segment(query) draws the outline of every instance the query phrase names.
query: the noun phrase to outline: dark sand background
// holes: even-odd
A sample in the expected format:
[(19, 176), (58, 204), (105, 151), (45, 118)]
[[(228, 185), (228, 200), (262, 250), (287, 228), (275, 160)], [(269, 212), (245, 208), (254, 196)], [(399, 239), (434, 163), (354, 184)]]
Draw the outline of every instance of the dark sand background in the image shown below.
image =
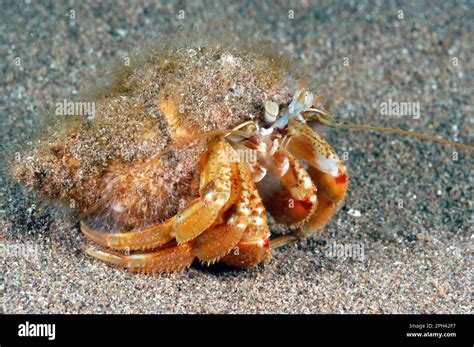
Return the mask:
[[(8, 178), (7, 166), (3, 165), (0, 187), (0, 311), (7, 313), (415, 313), (472, 313), (473, 158), (471, 153), (446, 146), (406, 138), (340, 130), (327, 132), (329, 139), (339, 153), (347, 152), (351, 179), (350, 191), (343, 206), (321, 235), (275, 251), (270, 264), (252, 271), (242, 271), (196, 266), (182, 273), (155, 275), (135, 274), (97, 262), (81, 252), (84, 239), (78, 230), (78, 221), (41, 204)], [(159, 40), (182, 27), (184, 32), (202, 31), (203, 26), (212, 32), (224, 31), (248, 41), (263, 42), (293, 56), (304, 71), (321, 83), (319, 91), (334, 101), (334, 115), (341, 120), (417, 130), (466, 143), (473, 144), (473, 31), (474, 5), (473, 1), (281, 2), (173, 2), (161, 5), (153, 2), (123, 1), (97, 3), (1, 1), (0, 27), (1, 77), (0, 110), (2, 156), (14, 152), (17, 144), (29, 138), (40, 122), (42, 110), (76, 94), (103, 72), (113, 59), (125, 56), (148, 39)], [(380, 104), (389, 100), (420, 102), (420, 118), (380, 115)], [(339, 244), (364, 246), (364, 261), (348, 257), (331, 259), (324, 246), (335, 241)], [(185, 19), (179, 19), (180, 10), (184, 10)], [(345, 56), (349, 59), (349, 67), (343, 64)], [(294, 10), (294, 19), (289, 18), (289, 10)], [(75, 10), (75, 19), (70, 19), (71, 10)], [(453, 57), (458, 59), (458, 66), (453, 66)], [(403, 19), (398, 19), (399, 10), (403, 11)]]

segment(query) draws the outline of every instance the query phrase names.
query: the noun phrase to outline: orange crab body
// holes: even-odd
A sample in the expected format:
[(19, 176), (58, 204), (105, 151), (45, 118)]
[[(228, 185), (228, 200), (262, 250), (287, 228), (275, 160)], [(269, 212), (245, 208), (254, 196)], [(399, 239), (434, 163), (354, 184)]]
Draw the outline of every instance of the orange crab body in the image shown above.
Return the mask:
[[(113, 87), (104, 88), (93, 97), (98, 109), (92, 118), (80, 117), (53, 129), (30, 149), (15, 169), (16, 179), (52, 198), (73, 203), (82, 220), (81, 231), (94, 242), (85, 249), (87, 253), (106, 262), (136, 271), (151, 272), (168, 272), (188, 268), (196, 258), (208, 265), (217, 261), (241, 268), (251, 268), (270, 259), (271, 249), (294, 239), (311, 235), (322, 228), (329, 221), (344, 197), (348, 185), (347, 170), (328, 143), (309, 124), (317, 121), (326, 114), (317, 103), (320, 97), (316, 98), (302, 86), (294, 92), (294, 80), (273, 58), (256, 53), (242, 53), (223, 48), (170, 48), (157, 54), (153, 51), (122, 76)], [(292, 234), (271, 238), (266, 212), (293, 230)]]

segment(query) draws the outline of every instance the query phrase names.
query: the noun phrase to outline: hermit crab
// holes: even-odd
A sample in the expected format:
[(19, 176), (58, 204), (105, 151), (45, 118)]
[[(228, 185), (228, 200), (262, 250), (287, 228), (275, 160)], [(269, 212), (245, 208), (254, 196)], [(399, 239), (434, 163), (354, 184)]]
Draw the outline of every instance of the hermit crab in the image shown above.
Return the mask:
[[(349, 184), (347, 168), (321, 134), (316, 130), (315, 126), (345, 127), (332, 120), (322, 101), (322, 96), (313, 95), (303, 80), (301, 84), (275, 56), (251, 50), (244, 52), (221, 46), (196, 46), (150, 50), (131, 57), (132, 64), (115, 75), (114, 83), (99, 88), (84, 99), (96, 105), (93, 114), (64, 117), (23, 153), (14, 168), (14, 175), (20, 182), (39, 191), (52, 200), (59, 200), (73, 207), (81, 219), (80, 228), (91, 242), (85, 249), (86, 253), (110, 264), (141, 272), (170, 272), (188, 268), (196, 258), (206, 264), (221, 262), (238, 268), (252, 268), (270, 260), (272, 249), (313, 234), (325, 226), (342, 203)], [(267, 211), (276, 222), (287, 226), (291, 233), (272, 237), (267, 222)]]

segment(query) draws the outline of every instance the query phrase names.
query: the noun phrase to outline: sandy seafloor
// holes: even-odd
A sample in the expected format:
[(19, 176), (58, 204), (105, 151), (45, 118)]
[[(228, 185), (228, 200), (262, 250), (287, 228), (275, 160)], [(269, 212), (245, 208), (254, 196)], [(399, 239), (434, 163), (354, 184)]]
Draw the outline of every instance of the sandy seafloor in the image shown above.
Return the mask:
[[(350, 190), (344, 205), (323, 232), (315, 237), (275, 251), (271, 263), (252, 271), (231, 270), (216, 266), (209, 269), (199, 265), (181, 273), (154, 275), (135, 274), (97, 262), (81, 252), (84, 239), (78, 229), (78, 221), (42, 204), (9, 179), (4, 164), (0, 184), (1, 251), (0, 256), (0, 311), (7, 313), (472, 313), (473, 153), (418, 140), (342, 130), (327, 132), (329, 140), (340, 153), (347, 152), (351, 179)], [(123, 1), (97, 3), (1, 1), (1, 84), (0, 103), (1, 141), (5, 146), (4, 154), (29, 137), (37, 125), (41, 110), (76, 93), (102, 72), (114, 58), (123, 56), (149, 39), (158, 41), (181, 26), (192, 32), (205, 26), (212, 32), (224, 31), (252, 42), (265, 42), (294, 57), (308, 75), (321, 81), (321, 92), (334, 101), (334, 114), (339, 120), (380, 125), (421, 131), (466, 143), (473, 143), (473, 31), (474, 5), (473, 1), (341, 2), (178, 2), (162, 5), (153, 2)], [(420, 117), (380, 115), (380, 104), (389, 100), (420, 102)], [(347, 257), (329, 257), (325, 244), (363, 245), (364, 261)], [(179, 18), (179, 10), (184, 10), (184, 19)], [(70, 18), (71, 10), (75, 10), (75, 19)], [(344, 67), (345, 56), (350, 64)]]

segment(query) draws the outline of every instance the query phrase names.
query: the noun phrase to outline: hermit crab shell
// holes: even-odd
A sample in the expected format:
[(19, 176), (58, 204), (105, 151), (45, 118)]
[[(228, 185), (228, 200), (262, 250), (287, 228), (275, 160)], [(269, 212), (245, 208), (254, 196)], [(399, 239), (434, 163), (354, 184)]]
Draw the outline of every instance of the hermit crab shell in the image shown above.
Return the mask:
[[(15, 176), (20, 181), (54, 200), (59, 200), (74, 207), (82, 217), (89, 217), (107, 224), (112, 222), (135, 227), (156, 224), (172, 216), (199, 195), (200, 159), (206, 149), (206, 139), (192, 140), (194, 135), (219, 129), (229, 129), (250, 120), (263, 121), (266, 112), (288, 105), (296, 82), (279, 63), (276, 56), (248, 51), (209, 46), (205, 47), (154, 49), (139, 53), (130, 62), (130, 68), (122, 69), (113, 83), (79, 102), (94, 102), (95, 109), (94, 115), (65, 117), (59, 116), (58, 123), (22, 155), (22, 160), (15, 166)], [(162, 156), (157, 154), (170, 147), (171, 151)]]

